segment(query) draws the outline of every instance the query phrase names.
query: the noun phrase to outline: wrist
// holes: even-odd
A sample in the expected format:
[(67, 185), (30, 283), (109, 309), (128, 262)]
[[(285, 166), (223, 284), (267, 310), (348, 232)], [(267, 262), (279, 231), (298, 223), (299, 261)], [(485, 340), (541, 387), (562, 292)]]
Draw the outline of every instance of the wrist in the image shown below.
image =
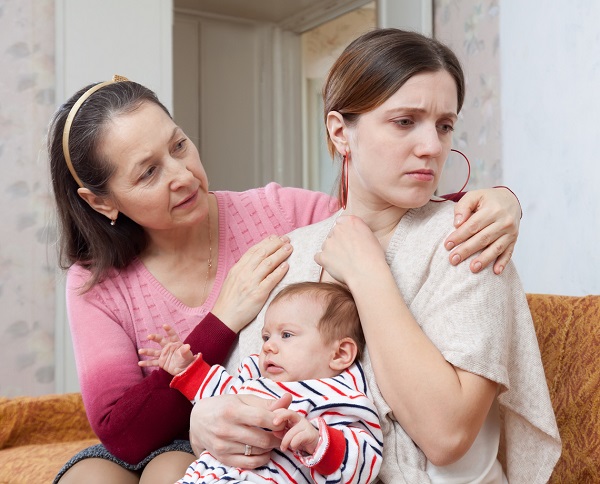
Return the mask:
[(500, 185), (501, 186), (495, 186), (492, 188), (502, 188), (508, 190), (515, 198), (516, 199), (519, 206), (520, 212), (520, 219), (522, 219), (523, 213), (523, 211), (522, 206), (518, 197), (517, 196), (509, 187)]

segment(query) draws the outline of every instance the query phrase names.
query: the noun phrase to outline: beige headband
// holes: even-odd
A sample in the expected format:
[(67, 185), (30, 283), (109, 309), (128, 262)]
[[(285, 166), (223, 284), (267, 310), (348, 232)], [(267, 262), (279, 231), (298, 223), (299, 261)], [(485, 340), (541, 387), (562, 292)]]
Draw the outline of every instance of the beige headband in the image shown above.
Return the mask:
[(103, 87), (116, 82), (130, 81), (127, 78), (119, 75), (114, 75), (112, 80), (100, 83), (93, 86), (82, 95), (72, 107), (68, 115), (63, 131), (63, 137), (62, 142), (63, 148), (63, 152), (67, 166), (74, 179), (81, 188), (83, 188), (83, 184), (76, 173), (71, 160), (69, 149), (69, 136), (72, 123), (74, 118), (84, 101), (95, 92)]

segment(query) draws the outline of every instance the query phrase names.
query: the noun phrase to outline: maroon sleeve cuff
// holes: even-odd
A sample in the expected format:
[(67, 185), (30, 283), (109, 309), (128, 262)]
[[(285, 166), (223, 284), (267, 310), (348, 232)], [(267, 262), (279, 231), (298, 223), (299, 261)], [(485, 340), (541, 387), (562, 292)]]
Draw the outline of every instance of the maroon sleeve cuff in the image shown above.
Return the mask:
[(457, 202), (467, 193), (465, 192), (457, 192), (459, 193), (454, 193), (443, 195), (440, 197), (443, 198), (450, 201)]
[(340, 468), (346, 452), (346, 440), (342, 431), (328, 426), (327, 427), (329, 438), (329, 447), (326, 449), (320, 462), (312, 468), (321, 475), (330, 475)]
[(189, 401), (194, 400), (200, 386), (208, 374), (211, 366), (204, 361), (202, 355), (199, 354), (193, 363), (181, 373), (175, 376), (170, 383), (170, 387), (179, 390)]
[(204, 361), (211, 365), (223, 363), (236, 340), (237, 334), (233, 331), (214, 315), (209, 312), (196, 326), (183, 342), (189, 344), (193, 354), (202, 353)]

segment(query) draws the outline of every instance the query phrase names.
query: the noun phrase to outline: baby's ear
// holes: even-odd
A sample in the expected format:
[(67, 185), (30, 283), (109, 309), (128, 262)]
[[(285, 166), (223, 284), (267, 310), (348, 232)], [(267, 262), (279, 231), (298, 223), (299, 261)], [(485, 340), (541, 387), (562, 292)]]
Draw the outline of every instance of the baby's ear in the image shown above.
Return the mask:
[(352, 365), (356, 357), (358, 350), (356, 342), (351, 338), (347, 337), (337, 342), (337, 348), (334, 353), (330, 362), (330, 369), (341, 372)]

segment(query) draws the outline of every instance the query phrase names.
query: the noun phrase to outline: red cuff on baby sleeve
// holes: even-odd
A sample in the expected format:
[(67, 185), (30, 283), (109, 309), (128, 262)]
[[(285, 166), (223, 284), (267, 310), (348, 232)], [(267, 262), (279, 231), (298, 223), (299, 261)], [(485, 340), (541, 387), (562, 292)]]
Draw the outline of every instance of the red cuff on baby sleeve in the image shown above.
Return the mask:
[(204, 361), (201, 354), (199, 354), (194, 362), (180, 374), (174, 376), (169, 386), (178, 390), (191, 401), (194, 400), (200, 386), (206, 377), (211, 367), (211, 366)]
[(329, 439), (329, 444), (323, 455), (322, 459), (312, 468), (318, 473), (326, 476), (332, 474), (339, 469), (343, 461), (346, 450), (346, 442), (345, 437), (342, 431), (331, 427), (327, 426), (327, 430)]

